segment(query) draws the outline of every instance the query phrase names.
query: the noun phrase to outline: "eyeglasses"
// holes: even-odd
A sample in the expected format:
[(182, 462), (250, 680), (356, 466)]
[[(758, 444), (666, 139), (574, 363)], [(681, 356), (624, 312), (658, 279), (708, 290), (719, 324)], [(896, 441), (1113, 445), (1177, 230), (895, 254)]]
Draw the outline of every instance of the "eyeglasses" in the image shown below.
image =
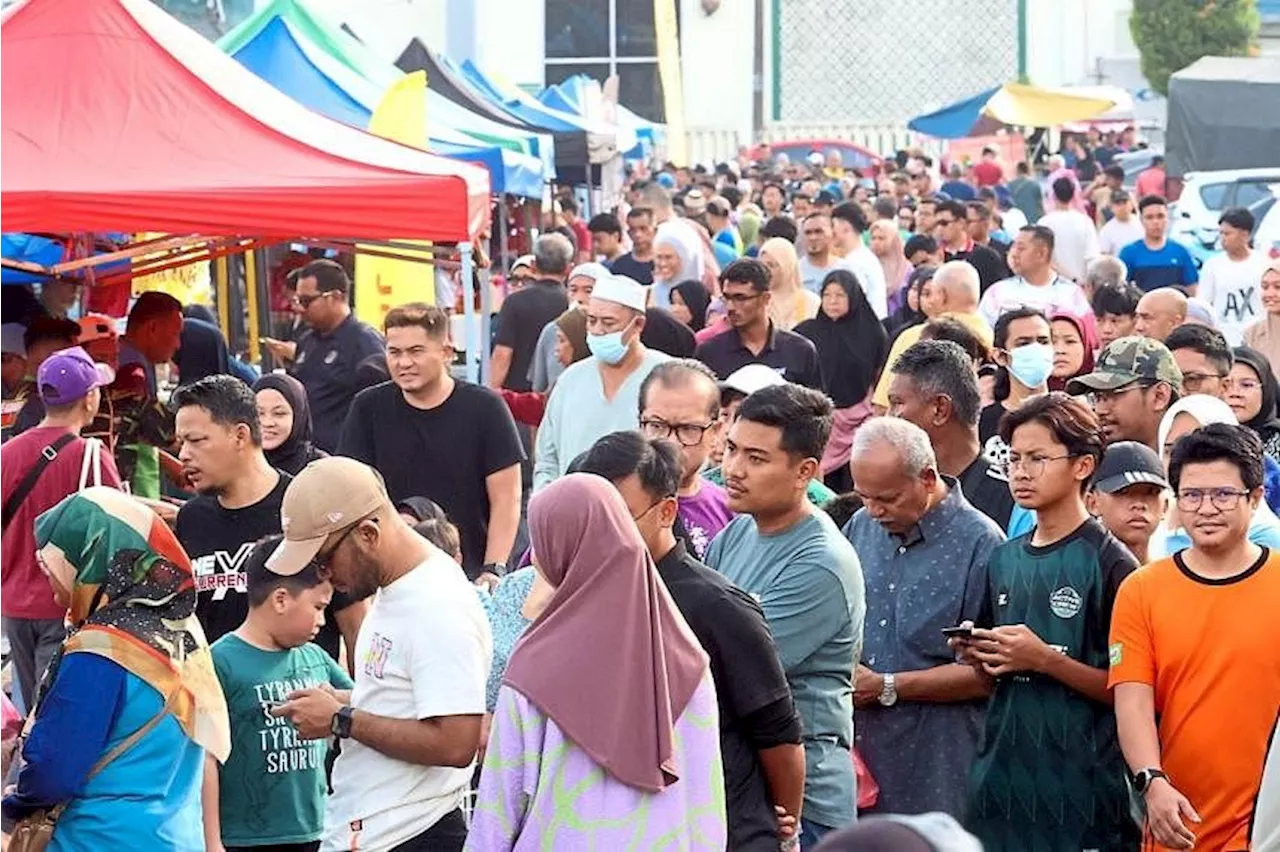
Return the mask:
[(1002, 465), (1003, 471), (1007, 478), (1014, 470), (1021, 469), (1032, 479), (1040, 477), (1043, 473), (1048, 462), (1073, 458), (1073, 454), (1066, 454), (1058, 456), (1022, 456), (1015, 454), (1011, 454)]
[(1189, 390), (1194, 387), (1199, 388), (1203, 383), (1224, 378), (1223, 374), (1211, 373), (1199, 373), (1194, 372), (1183, 374), (1183, 382), (1184, 388)]
[(1227, 487), (1218, 487), (1214, 488), (1189, 488), (1180, 490), (1177, 495), (1177, 506), (1180, 510), (1190, 512), (1198, 511), (1207, 496), (1215, 508), (1224, 512), (1233, 510), (1237, 507), (1241, 498), (1246, 496), (1250, 493), (1246, 490)]
[(949, 218), (945, 218), (937, 217), (935, 220), (935, 225), (945, 227), (955, 223), (957, 220)]
[(713, 420), (704, 425), (692, 424), (670, 424), (661, 420), (645, 420), (640, 423), (642, 432), (647, 438), (660, 439), (674, 438), (681, 446), (692, 447), (700, 444), (707, 430), (714, 426), (717, 421)]
[(1228, 382), (1229, 389), (1243, 391), (1247, 392), (1257, 390), (1261, 387), (1261, 382), (1257, 380), (1247, 379), (1230, 379)]
[(726, 293), (721, 296), (726, 303), (742, 305), (759, 298), (764, 294), (757, 292), (748, 294), (737, 293), (731, 294)]
[(295, 294), (292, 298), (292, 302), (305, 309), (310, 307), (312, 303), (320, 299), (328, 297), (338, 291), (326, 291), (314, 295), (310, 294), (304, 295)]
[(1121, 396), (1136, 390), (1145, 390), (1153, 385), (1150, 383), (1134, 383), (1114, 390), (1093, 391), (1085, 396), (1087, 403), (1095, 409), (1100, 403), (1112, 404)]
[(334, 544), (322, 553), (318, 551), (315, 557), (311, 560), (310, 565), (315, 568), (318, 577), (322, 580), (328, 579), (332, 574), (332, 569), (329, 564), (347, 538), (363, 521), (373, 519), (370, 514), (357, 520), (343, 531)]

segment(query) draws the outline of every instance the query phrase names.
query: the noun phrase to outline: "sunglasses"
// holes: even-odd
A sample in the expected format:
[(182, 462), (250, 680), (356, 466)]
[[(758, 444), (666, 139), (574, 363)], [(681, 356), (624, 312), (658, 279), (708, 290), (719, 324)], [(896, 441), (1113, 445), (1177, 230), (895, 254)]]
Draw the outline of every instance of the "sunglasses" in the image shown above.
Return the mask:
[(295, 294), (292, 299), (293, 302), (304, 309), (309, 308), (315, 301), (332, 295), (335, 291), (328, 291), (312, 295), (299, 295)]

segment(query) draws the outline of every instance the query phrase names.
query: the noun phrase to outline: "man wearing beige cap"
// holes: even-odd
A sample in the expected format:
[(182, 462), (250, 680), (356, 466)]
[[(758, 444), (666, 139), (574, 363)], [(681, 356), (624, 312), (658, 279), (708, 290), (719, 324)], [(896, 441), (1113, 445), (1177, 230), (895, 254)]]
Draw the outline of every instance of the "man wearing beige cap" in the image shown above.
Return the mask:
[(327, 805), (321, 850), (461, 850), (467, 833), (461, 806), (468, 787), (479, 740), (492, 642), (488, 623), (474, 591), (455, 562), (412, 530), (395, 510), (376, 471), (347, 457), (331, 457), (312, 462), (291, 482), (280, 513), (285, 539), (267, 562), (269, 571), (291, 576), (313, 562), (329, 572), (335, 589), (356, 597), (378, 594), (363, 623), (356, 646), (355, 686), (349, 697), (321, 688), (298, 690), (270, 712), (290, 720), (303, 740), (334, 736), (344, 740), (332, 777), (333, 792)]
[(554, 385), (538, 432), (533, 484), (535, 492), (563, 474), (576, 456), (591, 447), (602, 435), (638, 428), (639, 387), (652, 368), (670, 358), (661, 352), (648, 350), (640, 340), (645, 324), (646, 292), (643, 286), (626, 276), (612, 275), (598, 278), (587, 305), (587, 342), (592, 356), (568, 367)]

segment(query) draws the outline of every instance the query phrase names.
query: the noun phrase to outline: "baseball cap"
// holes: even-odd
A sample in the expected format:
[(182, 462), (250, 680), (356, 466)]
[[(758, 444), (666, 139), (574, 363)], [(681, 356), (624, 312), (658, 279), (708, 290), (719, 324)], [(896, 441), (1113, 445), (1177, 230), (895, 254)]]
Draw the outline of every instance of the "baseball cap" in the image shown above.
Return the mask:
[(706, 206), (707, 212), (712, 212), (721, 217), (728, 217), (732, 212), (729, 202), (723, 198), (718, 196), (708, 201)]
[(1169, 350), (1160, 341), (1140, 336), (1126, 336), (1113, 341), (1104, 348), (1098, 358), (1093, 372), (1073, 379), (1067, 384), (1067, 392), (1076, 395), (1097, 391), (1115, 390), (1138, 381), (1156, 382), (1165, 381), (1173, 387), (1176, 396), (1182, 390), (1182, 374)]
[(511, 267), (511, 271), (514, 271), (520, 267), (535, 268), (535, 256), (532, 254), (526, 254), (516, 258)]
[(707, 203), (706, 198), (700, 189), (691, 189), (684, 195), (683, 204), (685, 211), (692, 215), (696, 215), (705, 211)]
[(735, 391), (749, 396), (756, 391), (768, 387), (787, 383), (777, 370), (766, 365), (757, 363), (743, 366), (729, 375), (720, 385), (722, 391)]
[(266, 565), (269, 570), (281, 576), (293, 576), (305, 569), (315, 558), (329, 536), (350, 527), (379, 509), (391, 506), (382, 478), (374, 469), (354, 459), (335, 456), (312, 461), (296, 476), (286, 489), (281, 508), (281, 522), (284, 539), (268, 559)]
[(1135, 484), (1154, 484), (1166, 489), (1170, 487), (1165, 475), (1163, 466), (1158, 456), (1150, 447), (1135, 441), (1121, 441), (1108, 446), (1094, 477), (1092, 489), (1107, 494), (1115, 493)]
[(630, 277), (619, 275), (609, 275), (598, 278), (591, 294), (592, 298), (616, 303), (643, 313), (646, 308), (646, 292), (644, 286)]
[(55, 352), (40, 365), (37, 375), (37, 383), (41, 400), (47, 405), (65, 405), (83, 398), (94, 388), (111, 384), (115, 378), (115, 372), (108, 365), (95, 362), (82, 347), (76, 346)]
[(7, 355), (14, 355), (25, 358), (26, 352), (24, 341), (25, 327), (18, 323), (4, 323), (0, 328), (0, 349)]
[(102, 339), (115, 339), (118, 335), (114, 320), (102, 314), (91, 313), (83, 316), (79, 319), (80, 331), (78, 342), (82, 344)]

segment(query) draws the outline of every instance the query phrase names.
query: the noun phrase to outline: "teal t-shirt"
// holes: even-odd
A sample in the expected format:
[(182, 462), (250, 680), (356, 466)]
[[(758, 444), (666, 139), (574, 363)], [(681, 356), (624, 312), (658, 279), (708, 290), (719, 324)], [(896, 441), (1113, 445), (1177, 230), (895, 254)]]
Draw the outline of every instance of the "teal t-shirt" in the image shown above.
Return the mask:
[(856, 786), (851, 753), (853, 734), (852, 676), (861, 651), (865, 610), (865, 599), (862, 570), (855, 550), (826, 513), (814, 509), (788, 529), (772, 534), (760, 534), (753, 516), (738, 515), (712, 541), (704, 561), (758, 601), (764, 613), (802, 721), (806, 767), (804, 818), (830, 828), (844, 827), (855, 819)]
[(279, 651), (268, 651), (250, 645), (232, 632), (212, 644), (213, 662), (226, 699), (231, 729), (231, 754), (219, 773), (221, 839), (226, 846), (242, 846), (309, 842), (319, 838), (323, 829), (327, 740), (302, 740), (287, 719), (271, 717), (267, 708), (284, 700), (291, 691), (328, 684), (337, 689), (352, 689), (352, 681), (324, 650), (314, 643)]

